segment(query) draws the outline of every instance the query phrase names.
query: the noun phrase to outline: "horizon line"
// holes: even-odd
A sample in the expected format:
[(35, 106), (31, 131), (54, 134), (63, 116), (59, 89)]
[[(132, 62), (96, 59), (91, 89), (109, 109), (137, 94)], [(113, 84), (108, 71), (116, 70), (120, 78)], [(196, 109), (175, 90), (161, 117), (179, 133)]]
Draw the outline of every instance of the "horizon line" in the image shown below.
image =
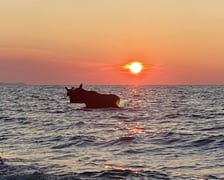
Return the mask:
[[(126, 84), (116, 84), (110, 83), (112, 84), (93, 83), (88, 83), (86, 84), (82, 83), (86, 86), (224, 86), (224, 84), (208, 83), (189, 84), (185, 83), (181, 83), (173, 84), (175, 83), (159, 84)], [(37, 83), (33, 83), (17, 82), (0, 82), (0, 85), (13, 85), (36, 86), (77, 86), (81, 84), (81, 83), (75, 83), (73, 84), (68, 83), (63, 84), (59, 83), (58, 84), (50, 83), (45, 83), (41, 84)]]

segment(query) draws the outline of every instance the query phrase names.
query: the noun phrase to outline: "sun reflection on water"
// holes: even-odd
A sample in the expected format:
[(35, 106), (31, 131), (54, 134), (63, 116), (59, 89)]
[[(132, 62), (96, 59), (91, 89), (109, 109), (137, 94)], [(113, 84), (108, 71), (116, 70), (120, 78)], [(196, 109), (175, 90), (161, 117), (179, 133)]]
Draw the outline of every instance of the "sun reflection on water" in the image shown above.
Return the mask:
[(135, 127), (128, 127), (128, 129), (127, 127), (128, 131), (134, 134), (141, 134), (145, 131), (141, 128)]
[(125, 170), (131, 171), (135, 173), (139, 173), (140, 170), (135, 168), (128, 167), (124, 167), (115, 165), (106, 164), (102, 164), (102, 167), (105, 169), (109, 169), (116, 170), (127, 171)]

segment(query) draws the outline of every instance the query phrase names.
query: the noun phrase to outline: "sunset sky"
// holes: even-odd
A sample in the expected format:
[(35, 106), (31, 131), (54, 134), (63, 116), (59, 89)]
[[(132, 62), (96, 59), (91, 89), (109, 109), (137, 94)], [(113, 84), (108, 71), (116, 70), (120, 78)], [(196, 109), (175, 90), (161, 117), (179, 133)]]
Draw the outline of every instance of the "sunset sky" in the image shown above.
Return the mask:
[[(77, 84), (81, 83), (88, 84), (210, 84), (224, 84), (224, 0), (218, 0), (42, 0), (0, 0), (0, 82), (23, 82), (29, 84)], [(124, 69), (124, 65), (133, 61), (140, 61), (144, 66), (142, 73), (135, 75)]]

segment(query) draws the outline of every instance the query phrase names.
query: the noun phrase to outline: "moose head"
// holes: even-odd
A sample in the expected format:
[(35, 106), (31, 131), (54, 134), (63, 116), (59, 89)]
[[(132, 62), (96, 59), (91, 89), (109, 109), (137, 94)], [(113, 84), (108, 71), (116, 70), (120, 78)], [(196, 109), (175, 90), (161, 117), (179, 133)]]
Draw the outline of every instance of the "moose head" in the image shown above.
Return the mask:
[(71, 89), (70, 89), (66, 87), (65, 88), (67, 91), (67, 97), (68, 95), (70, 99), (70, 103), (85, 103), (82, 95), (83, 94), (82, 91), (86, 91), (82, 88), (83, 86), (81, 83), (80, 86), (77, 88), (72, 87)]

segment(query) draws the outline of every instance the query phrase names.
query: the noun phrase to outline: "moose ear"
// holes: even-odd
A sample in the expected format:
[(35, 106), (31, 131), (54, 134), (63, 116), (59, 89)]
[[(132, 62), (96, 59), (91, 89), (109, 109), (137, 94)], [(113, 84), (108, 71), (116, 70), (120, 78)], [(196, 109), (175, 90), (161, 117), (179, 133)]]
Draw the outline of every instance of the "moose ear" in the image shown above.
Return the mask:
[(65, 88), (67, 91), (70, 90), (66, 87)]
[(84, 84), (80, 84), (79, 88), (82, 89), (83, 85)]

